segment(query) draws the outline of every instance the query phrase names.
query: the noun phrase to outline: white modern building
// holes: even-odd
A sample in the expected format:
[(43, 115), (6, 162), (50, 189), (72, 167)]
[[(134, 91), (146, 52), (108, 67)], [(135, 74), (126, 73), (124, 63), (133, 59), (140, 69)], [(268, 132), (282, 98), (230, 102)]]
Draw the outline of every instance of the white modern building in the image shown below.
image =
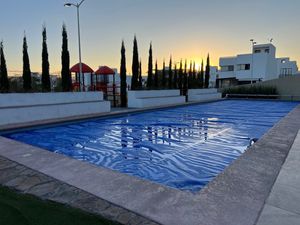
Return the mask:
[(251, 54), (241, 54), (234, 57), (221, 57), (219, 63), (221, 69), (220, 70), (218, 76), (218, 81), (219, 87), (223, 87), (240, 84), (247, 84), (252, 82), (254, 83), (278, 78), (281, 76), (289, 76), (294, 75), (298, 73), (298, 69), (296, 61), (290, 61), (290, 59), (286, 57), (284, 58), (276, 58), (276, 47), (271, 43), (267, 44), (260, 44), (254, 45)]
[(211, 88), (215, 88), (216, 86), (216, 81), (218, 80), (219, 76), (219, 71), (217, 66), (210, 66), (210, 74), (209, 87)]

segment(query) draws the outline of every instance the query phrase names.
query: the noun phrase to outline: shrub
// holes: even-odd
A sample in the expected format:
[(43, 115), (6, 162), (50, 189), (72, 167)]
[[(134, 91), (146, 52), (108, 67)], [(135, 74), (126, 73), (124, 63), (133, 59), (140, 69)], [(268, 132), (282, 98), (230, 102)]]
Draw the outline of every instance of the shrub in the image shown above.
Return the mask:
[(227, 94), (232, 95), (266, 95), (264, 96), (273, 95), (278, 95), (278, 92), (276, 87), (270, 86), (264, 86), (261, 85), (257, 86), (241, 86), (228, 88), (223, 90), (223, 96), (226, 96)]

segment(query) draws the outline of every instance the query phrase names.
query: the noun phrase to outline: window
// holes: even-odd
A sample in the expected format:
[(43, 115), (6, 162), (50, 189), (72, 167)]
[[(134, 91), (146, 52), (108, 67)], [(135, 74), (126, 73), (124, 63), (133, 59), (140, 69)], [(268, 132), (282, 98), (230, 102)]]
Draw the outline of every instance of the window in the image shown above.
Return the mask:
[(261, 53), (261, 50), (257, 49), (256, 48), (255, 53)]
[(237, 66), (237, 70), (241, 71), (242, 70), (250, 70), (250, 64), (240, 64)]
[(232, 65), (228, 65), (230, 66), (222, 66), (221, 68), (221, 72), (235, 71), (234, 70), (234, 66)]
[(292, 68), (281, 68), (280, 72), (280, 76), (288, 76), (292, 75)]
[(269, 49), (265, 49), (265, 53), (269, 53), (271, 51)]

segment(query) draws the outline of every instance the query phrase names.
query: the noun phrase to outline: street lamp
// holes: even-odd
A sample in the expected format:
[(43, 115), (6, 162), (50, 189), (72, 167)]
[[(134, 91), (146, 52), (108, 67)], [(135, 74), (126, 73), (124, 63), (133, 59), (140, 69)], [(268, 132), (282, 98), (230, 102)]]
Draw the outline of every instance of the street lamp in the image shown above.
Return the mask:
[(254, 64), (254, 53), (253, 49), (254, 51), (254, 46), (257, 42), (254, 41), (254, 39), (250, 39), (250, 41), (252, 44), (252, 58), (251, 73), (251, 86), (253, 83), (253, 78)]
[[(80, 29), (80, 16), (79, 9), (81, 5), (82, 5), (85, 0), (81, 0), (81, 2), (76, 4), (72, 3), (65, 3), (64, 6), (67, 7), (71, 7), (73, 6), (77, 8), (77, 15), (78, 31), (78, 37), (79, 53), (79, 66), (80, 72), (79, 76), (81, 80), (82, 74), (82, 65), (81, 50), (81, 46)], [(84, 80), (84, 77), (83, 78)], [(80, 82), (81, 84), (81, 81)]]

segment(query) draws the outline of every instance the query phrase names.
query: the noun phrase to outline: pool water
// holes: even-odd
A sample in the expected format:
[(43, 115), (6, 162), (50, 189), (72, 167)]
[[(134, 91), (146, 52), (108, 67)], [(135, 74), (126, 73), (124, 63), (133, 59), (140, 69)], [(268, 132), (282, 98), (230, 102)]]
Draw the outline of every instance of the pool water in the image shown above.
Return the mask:
[(34, 129), (5, 135), (6, 137), (46, 149), (50, 151), (66, 155), (79, 160), (87, 161), (94, 164), (144, 179), (182, 190), (195, 192), (202, 188), (241, 155), (246, 151), (252, 139), (259, 138), (265, 133), (277, 122), (295, 107), (299, 103), (286, 102), (264, 101), (227, 100), (218, 102), (153, 111), (110, 118), (105, 118), (45, 128)]

